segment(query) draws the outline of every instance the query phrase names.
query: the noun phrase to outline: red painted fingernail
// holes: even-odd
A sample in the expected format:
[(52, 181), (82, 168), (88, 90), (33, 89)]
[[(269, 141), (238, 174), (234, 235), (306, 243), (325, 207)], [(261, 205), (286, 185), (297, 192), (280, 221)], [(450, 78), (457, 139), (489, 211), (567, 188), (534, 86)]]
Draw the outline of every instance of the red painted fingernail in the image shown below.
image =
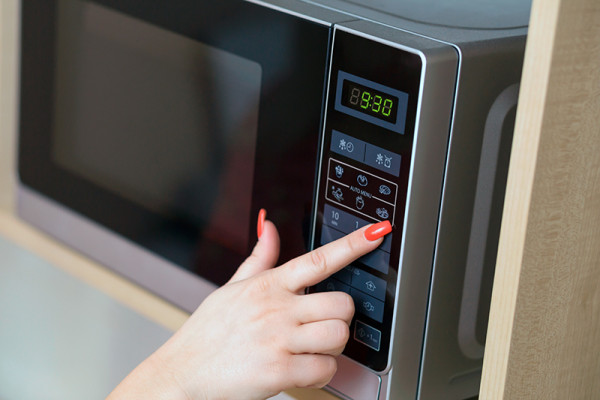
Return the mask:
[(258, 216), (257, 227), (257, 235), (259, 239), (262, 235), (264, 227), (264, 223), (266, 218), (266, 210), (264, 209), (260, 209)]
[(392, 231), (392, 227), (389, 221), (386, 220), (372, 225), (364, 231), (364, 235), (366, 239), (370, 241), (374, 241), (384, 236)]

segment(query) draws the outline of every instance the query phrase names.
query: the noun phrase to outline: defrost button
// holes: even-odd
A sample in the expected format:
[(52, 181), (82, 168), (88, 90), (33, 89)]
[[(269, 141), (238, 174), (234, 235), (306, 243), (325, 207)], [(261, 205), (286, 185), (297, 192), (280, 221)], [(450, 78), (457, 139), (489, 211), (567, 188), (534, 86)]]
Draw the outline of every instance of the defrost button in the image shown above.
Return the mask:
[(366, 146), (365, 159), (365, 163), (370, 166), (380, 170), (399, 177), (401, 156), (398, 154), (388, 151), (384, 149), (367, 143)]
[(332, 130), (332, 134), (330, 150), (336, 153), (352, 159), (356, 161), (363, 162), (365, 150), (366, 142), (360, 140), (347, 135), (335, 130)]

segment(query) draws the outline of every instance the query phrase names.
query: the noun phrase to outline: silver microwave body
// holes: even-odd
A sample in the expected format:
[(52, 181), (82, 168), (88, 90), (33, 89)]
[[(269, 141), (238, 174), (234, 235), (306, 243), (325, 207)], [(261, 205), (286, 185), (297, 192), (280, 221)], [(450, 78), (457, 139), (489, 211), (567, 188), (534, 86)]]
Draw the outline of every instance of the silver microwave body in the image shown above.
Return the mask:
[[(496, 252), (528, 18), (529, 4), (509, 5), (515, 10), (493, 18), (486, 24), (476, 10), (460, 13), (472, 6), (466, 2), (436, 11), (432, 2), (377, 2), (368, 6), (350, 1), (250, 0), (254, 4), (329, 29), (328, 48), (322, 63), (325, 71), (320, 110), (318, 142), (314, 144), (316, 167), (308, 236), (309, 248), (327, 242), (326, 232), (335, 232), (326, 213), (343, 216), (339, 226), (392, 218), (395, 230), (386, 256), (389, 263), (384, 270), (367, 262), (351, 270), (387, 287), (377, 300), (357, 291), (354, 278), (346, 275), (330, 282), (358, 296), (355, 301), (371, 300), (383, 307), (378, 317), (357, 309), (348, 351), (339, 358), (338, 372), (326, 389), (344, 399), (467, 399), (478, 393)], [(191, 312), (217, 285), (113, 230), (22, 182), (18, 189), (18, 213), (26, 220), (158, 294)], [(336, 172), (344, 171), (377, 183), (382, 198), (391, 191), (395, 199), (371, 207), (370, 193), (348, 184)], [(379, 96), (377, 109), (372, 101), (361, 110), (360, 95)], [(336, 190), (347, 196), (353, 189), (351, 205), (332, 195)], [(365, 340), (357, 336), (361, 327), (379, 336)], [(351, 141), (365, 153), (358, 158), (346, 145)], [(391, 59), (401, 66), (391, 71), (384, 69)], [(400, 16), (413, 4), (412, 18)], [(367, 159), (369, 153), (382, 159)]]
[[(526, 34), (526, 29), (513, 19), (508, 29), (482, 29), (446, 27), (407, 20), (349, 2), (326, 0), (318, 3), (363, 18), (335, 24), (332, 42), (332, 61), (336, 53), (336, 34), (346, 32), (419, 55), (423, 62), (409, 182), (398, 271), (388, 368), (372, 376), (373, 371), (348, 358), (340, 363), (340, 371), (328, 387), (334, 393), (346, 398), (419, 399), (451, 398), (462, 399), (475, 396), (478, 392), (499, 229)], [(327, 97), (335, 96), (331, 74), (344, 65), (330, 65)], [(528, 5), (521, 4), (520, 22), (526, 26)], [(321, 144), (320, 170), (324, 169), (326, 145)], [(326, 107), (323, 138), (328, 134), (328, 111)], [(315, 211), (313, 229), (319, 225)], [(317, 211), (320, 200), (317, 188)]]

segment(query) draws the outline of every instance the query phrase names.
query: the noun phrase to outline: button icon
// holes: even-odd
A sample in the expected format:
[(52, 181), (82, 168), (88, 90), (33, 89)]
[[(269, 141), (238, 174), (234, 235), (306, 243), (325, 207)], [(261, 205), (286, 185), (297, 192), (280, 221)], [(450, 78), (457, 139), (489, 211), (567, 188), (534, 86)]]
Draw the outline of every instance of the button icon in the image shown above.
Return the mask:
[(371, 281), (369, 281), (365, 283), (366, 289), (372, 292), (376, 289), (376, 285)]
[(357, 176), (357, 182), (360, 186), (364, 186), (363, 187), (368, 185), (368, 180), (366, 176), (361, 174)]
[(337, 179), (338, 178), (342, 178), (344, 172), (344, 168), (341, 166), (339, 165), (335, 167), (335, 171)]
[(389, 169), (392, 167), (392, 157), (388, 157), (388, 156), (384, 154), (378, 153), (376, 156), (376, 158), (375, 162), (379, 165), (381, 165)]
[(380, 185), (379, 189), (379, 193), (381, 193), (383, 195), (390, 195), (391, 193), (391, 189), (386, 185)]
[(389, 168), (387, 169), (391, 168), (392, 162), (392, 157), (388, 157), (384, 155), (384, 167)]
[(340, 139), (339, 146), (339, 148), (343, 151), (347, 151), (348, 153), (352, 153), (354, 149), (354, 144), (351, 142), (344, 139)]
[(359, 273), (355, 273), (350, 282), (351, 286), (365, 293), (365, 297), (361, 297), (361, 301), (370, 301), (376, 308), (377, 306), (376, 299), (384, 301), (386, 297), (386, 291), (387, 283), (385, 279), (382, 279), (358, 268), (354, 269)]
[(388, 219), (389, 217), (389, 213), (386, 208), (378, 208), (376, 209), (376, 213), (380, 218), (384, 219)]
[(368, 301), (366, 301), (362, 303), (364, 310), (368, 312), (373, 312), (375, 310), (375, 306), (370, 302)]
[(362, 196), (357, 196), (356, 199), (356, 207), (358, 210), (362, 210), (364, 208), (365, 204), (364, 199), (363, 200)]
[(335, 199), (339, 202), (342, 202), (344, 199), (342, 190), (339, 188), (336, 189), (335, 186), (332, 186), (332, 194)]

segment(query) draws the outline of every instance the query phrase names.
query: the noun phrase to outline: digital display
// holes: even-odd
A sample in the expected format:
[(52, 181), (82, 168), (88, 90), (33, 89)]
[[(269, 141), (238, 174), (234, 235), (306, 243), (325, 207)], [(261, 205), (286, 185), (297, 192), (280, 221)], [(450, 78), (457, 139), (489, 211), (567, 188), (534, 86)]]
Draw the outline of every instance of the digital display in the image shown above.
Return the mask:
[(394, 87), (389, 86), (340, 70), (337, 74), (337, 84), (334, 108), (343, 113), (400, 134), (404, 134), (406, 120), (407, 116), (408, 94)]
[(345, 106), (394, 124), (396, 121), (398, 110), (398, 98), (362, 85), (356, 83), (349, 80), (343, 80), (342, 97), (341, 103)]

